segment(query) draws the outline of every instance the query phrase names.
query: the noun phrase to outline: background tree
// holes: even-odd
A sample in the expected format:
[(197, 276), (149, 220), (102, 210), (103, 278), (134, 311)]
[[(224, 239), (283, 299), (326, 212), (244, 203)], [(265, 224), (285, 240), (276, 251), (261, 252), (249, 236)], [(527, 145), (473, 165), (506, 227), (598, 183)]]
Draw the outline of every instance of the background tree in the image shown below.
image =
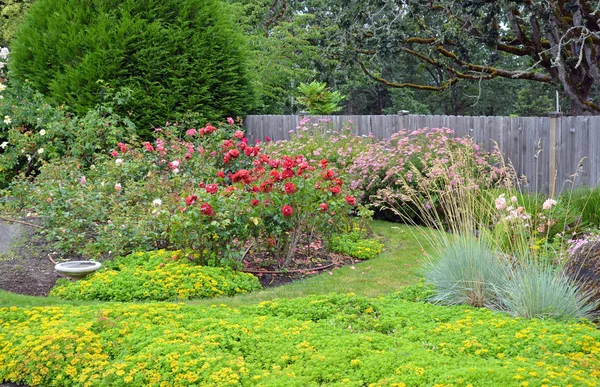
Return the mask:
[[(569, 99), (571, 114), (587, 113), (600, 114), (598, 87), (600, 80), (599, 58), (600, 50), (600, 3), (586, 0), (556, 1), (517, 0), (513, 1), (465, 0), (428, 1), (408, 0), (350, 0), (342, 2), (333, 1), (319, 12), (323, 15), (334, 15), (341, 28), (335, 42), (346, 47), (347, 51), (369, 77), (390, 87), (435, 91), (448, 90), (460, 83), (487, 81), (500, 78), (546, 83), (557, 89)], [(389, 78), (380, 72), (381, 59), (392, 56), (417, 58), (429, 72), (438, 74), (437, 82), (415, 83), (402, 79)]]
[(116, 90), (127, 88), (132, 89), (132, 98), (125, 106), (119, 107), (119, 113), (130, 115), (142, 135), (148, 135), (153, 128), (175, 120), (188, 111), (197, 112), (201, 120), (215, 120), (227, 116), (243, 116), (254, 106), (254, 94), (248, 73), (243, 36), (231, 17), (229, 6), (217, 0), (37, 0), (28, 13), (26, 20), (12, 42), (9, 63), (10, 76), (22, 81), (28, 79), (31, 86), (45, 95), (56, 104), (67, 104), (76, 114), (82, 114), (102, 101), (100, 79)]

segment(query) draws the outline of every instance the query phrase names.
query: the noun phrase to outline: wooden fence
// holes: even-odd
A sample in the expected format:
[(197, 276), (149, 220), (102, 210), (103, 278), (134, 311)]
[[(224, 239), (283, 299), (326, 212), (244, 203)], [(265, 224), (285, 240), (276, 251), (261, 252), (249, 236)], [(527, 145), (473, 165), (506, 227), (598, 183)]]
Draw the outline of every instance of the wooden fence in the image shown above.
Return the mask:
[(600, 116), (583, 116), (563, 117), (553, 113), (546, 117), (502, 117), (498, 116), (482, 117), (397, 114), (399, 115), (345, 116), (255, 115), (246, 117), (245, 124), (248, 139), (265, 140), (267, 136), (274, 141), (290, 139), (290, 132), (296, 131), (302, 119), (310, 119), (309, 125), (317, 124), (321, 120), (329, 121), (333, 131), (350, 126), (354, 134), (367, 136), (371, 134), (378, 139), (388, 138), (394, 133), (403, 128), (411, 131), (420, 128), (432, 128), (445, 127), (453, 129), (457, 136), (470, 136), (487, 151), (492, 150), (497, 145), (507, 161), (513, 164), (518, 174), (527, 177), (529, 183), (527, 188), (546, 193), (560, 192), (573, 186), (584, 185), (593, 186), (600, 183)]

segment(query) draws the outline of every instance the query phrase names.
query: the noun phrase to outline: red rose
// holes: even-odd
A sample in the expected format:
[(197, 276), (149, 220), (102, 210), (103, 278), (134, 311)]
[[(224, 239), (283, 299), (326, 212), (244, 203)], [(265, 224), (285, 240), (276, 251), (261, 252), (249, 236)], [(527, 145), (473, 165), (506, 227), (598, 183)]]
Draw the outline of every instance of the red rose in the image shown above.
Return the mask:
[(281, 210), (283, 215), (287, 217), (291, 216), (293, 213), (293, 208), (289, 205), (284, 205)]
[(270, 192), (272, 191), (273, 181), (269, 180), (262, 182), (259, 188), (261, 192)]
[(201, 213), (207, 216), (211, 216), (214, 215), (213, 209), (209, 203), (203, 203), (200, 207), (200, 209)]
[(213, 194), (218, 192), (218, 185), (216, 184), (207, 184), (205, 188), (206, 192), (210, 194)]
[(278, 171), (276, 170), (272, 170), (270, 173), (270, 177), (274, 178), (275, 180), (276, 181), (281, 179), (281, 177)]
[(292, 168), (295, 166), (295, 162), (290, 157), (284, 156), (282, 157), (283, 163), (283, 168)]
[(216, 127), (215, 127), (210, 124), (209, 124), (204, 128), (206, 133), (211, 133), (216, 130)]
[(321, 210), (321, 212), (327, 212), (328, 208), (328, 204), (326, 203), (321, 203), (319, 206)]
[(242, 139), (244, 136), (244, 132), (238, 130), (234, 133), (234, 137), (238, 139)]
[(286, 194), (291, 194), (297, 191), (297, 188), (294, 183), (290, 182), (284, 184), (284, 190)]
[(218, 173), (217, 171), (217, 176), (221, 178), (225, 178), (225, 173), (223, 171), (219, 171)]
[(326, 159), (322, 159), (319, 163), (319, 167), (323, 168), (323, 169), (327, 167), (328, 163), (328, 160)]
[(115, 150), (114, 149), (111, 153), (112, 156), (114, 157), (118, 157), (119, 155), (119, 153)]
[(235, 149), (231, 149), (228, 153), (229, 156), (235, 158), (237, 158), (240, 154), (239, 150)]
[(328, 170), (322, 173), (323, 180), (324, 179), (332, 179), (335, 175), (334, 171), (332, 170)]
[(202, 182), (200, 183), (199, 184), (200, 189), (201, 188), (205, 188), (205, 184), (206, 183)]
[(192, 206), (190, 205), (194, 204), (198, 197), (195, 195), (188, 195), (190, 196), (186, 197), (185, 202), (187, 206)]
[(337, 194), (341, 191), (339, 186), (335, 186), (330, 188), (330, 192), (334, 193), (332, 194)]
[(126, 153), (127, 151), (127, 147), (123, 142), (122, 144), (121, 142), (117, 144), (121, 151), (121, 152)]
[(281, 175), (281, 178), (284, 179), (290, 178), (294, 176), (294, 174), (293, 170), (288, 168), (289, 169), (284, 169)]
[(151, 143), (147, 142), (144, 142), (143, 144), (146, 150), (146, 151), (150, 152), (154, 151), (154, 148)]
[(260, 201), (256, 199), (252, 199), (251, 201), (251, 205), (254, 206), (258, 206), (260, 203)]
[(345, 200), (346, 200), (347, 203), (353, 206), (357, 205), (356, 204), (356, 200), (355, 197), (351, 196), (346, 196)]

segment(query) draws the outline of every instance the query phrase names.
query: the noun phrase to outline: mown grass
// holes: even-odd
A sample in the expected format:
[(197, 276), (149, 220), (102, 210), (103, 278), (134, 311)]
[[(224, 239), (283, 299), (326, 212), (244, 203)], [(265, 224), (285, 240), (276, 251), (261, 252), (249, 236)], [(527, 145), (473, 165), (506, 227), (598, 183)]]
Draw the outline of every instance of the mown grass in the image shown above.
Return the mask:
[[(400, 287), (416, 283), (421, 276), (420, 272), (423, 255), (422, 248), (427, 246), (424, 229), (382, 221), (373, 221), (371, 227), (374, 233), (385, 240), (385, 250), (377, 258), (353, 265), (354, 269), (348, 266), (332, 271), (331, 276), (328, 272), (289, 284), (233, 297), (222, 297), (210, 299), (188, 301), (192, 304), (204, 305), (221, 304), (234, 307), (252, 304), (277, 298), (297, 298), (306, 296), (333, 293), (354, 293), (361, 296), (373, 297), (397, 291)], [(53, 297), (37, 297), (20, 295), (8, 292), (0, 291), (0, 306), (42, 306), (62, 304), (77, 305), (85, 305), (93, 303), (89, 301), (68, 301)]]

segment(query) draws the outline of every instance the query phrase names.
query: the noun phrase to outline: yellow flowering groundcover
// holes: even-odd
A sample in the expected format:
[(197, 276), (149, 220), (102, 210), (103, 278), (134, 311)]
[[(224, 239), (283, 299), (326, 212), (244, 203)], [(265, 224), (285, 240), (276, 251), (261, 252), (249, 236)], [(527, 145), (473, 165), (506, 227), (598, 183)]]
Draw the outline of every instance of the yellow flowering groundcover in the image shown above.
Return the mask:
[(346, 234), (335, 235), (332, 239), (331, 243), (331, 247), (333, 251), (348, 255), (354, 258), (366, 260), (367, 259), (372, 259), (379, 255), (383, 250), (384, 244), (374, 239), (367, 238), (366, 230), (359, 228), (354, 228), (352, 231)]
[(397, 295), (378, 299), (367, 299), (349, 295), (329, 295), (290, 300), (278, 300), (238, 309), (221, 306), (206, 307), (167, 303), (127, 304), (111, 303), (85, 306), (17, 307), (0, 307), (0, 380), (47, 386), (371, 386), (596, 386), (600, 383), (600, 334), (591, 323), (561, 323), (549, 321), (515, 319), (501, 313), (464, 307), (446, 307), (408, 301)]
[(104, 268), (83, 280), (73, 282), (66, 280), (59, 280), (50, 294), (65, 299), (113, 301), (143, 301), (184, 300), (196, 298), (209, 298), (226, 295), (230, 296), (251, 291), (262, 287), (256, 277), (248, 273), (236, 272), (229, 268), (200, 266), (192, 263), (194, 256), (189, 256), (180, 251), (171, 251), (159, 250), (148, 252), (137, 252), (124, 257), (117, 257), (114, 261), (106, 263)]

